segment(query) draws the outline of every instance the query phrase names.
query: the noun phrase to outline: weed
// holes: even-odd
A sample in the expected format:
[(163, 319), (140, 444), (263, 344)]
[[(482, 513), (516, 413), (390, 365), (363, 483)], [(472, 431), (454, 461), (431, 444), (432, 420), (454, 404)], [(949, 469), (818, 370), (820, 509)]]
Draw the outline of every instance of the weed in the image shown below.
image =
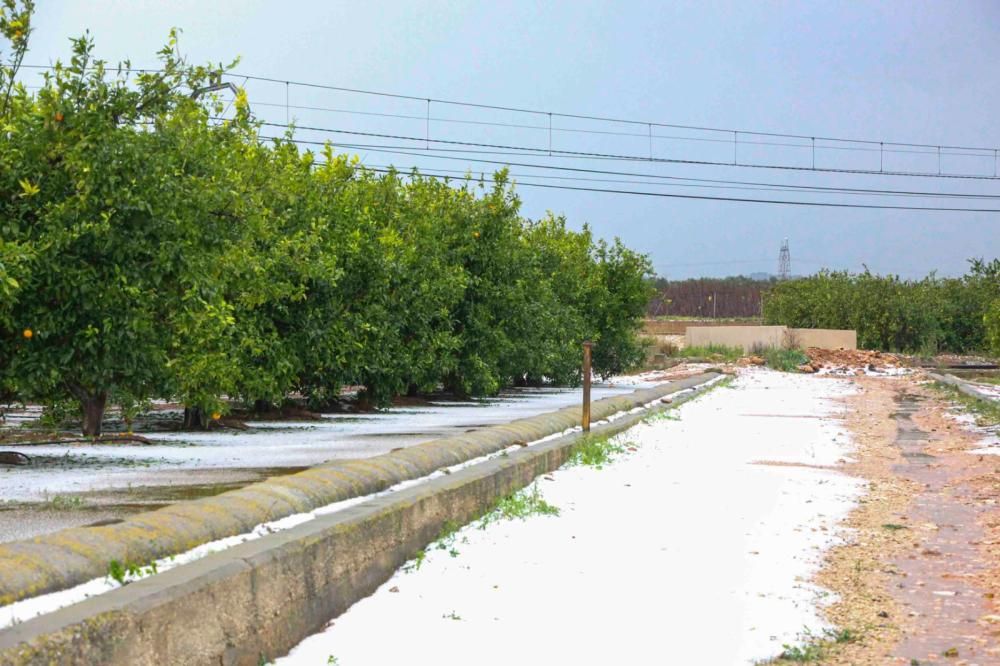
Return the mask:
[(881, 525), (883, 528), (892, 531), (896, 531), (901, 530), (908, 529), (906, 526), (898, 524), (889, 523)]
[(461, 616), (460, 616), (454, 611), (450, 612), (450, 613), (442, 615), (442, 618), (447, 619), (458, 621), (462, 620)]
[(326, 663), (331, 666), (337, 666), (339, 663), (338, 658), (333, 655), (329, 655)]
[(810, 360), (801, 350), (795, 349), (788, 349), (770, 348), (763, 351), (763, 356), (766, 366), (776, 370), (787, 372), (795, 372), (799, 366), (806, 363)]
[(455, 546), (458, 531), (461, 527), (452, 520), (447, 520), (444, 524), (436, 542), (436, 549), (441, 550), (447, 550), (451, 557), (457, 557), (460, 553)]
[(861, 636), (857, 631), (850, 629), (839, 629), (827, 628), (820, 635), (814, 634), (810, 629), (805, 628), (800, 637), (803, 645), (794, 645), (784, 644), (782, 653), (778, 657), (759, 663), (764, 664), (798, 663), (815, 662), (826, 659), (829, 655), (831, 648), (836, 645), (851, 643), (858, 641)]
[(745, 356), (742, 348), (738, 347), (733, 347), (711, 344), (706, 346), (692, 346), (677, 350), (669, 356), (681, 358), (705, 358), (713, 361), (734, 362)]
[(44, 510), (63, 511), (77, 510), (85, 508), (85, 501), (80, 496), (73, 496), (55, 495), (47, 500), (42, 507)]
[(583, 465), (594, 467), (598, 469), (611, 462), (615, 456), (621, 454), (626, 450), (626, 446), (617, 442), (612, 438), (595, 436), (587, 434), (581, 439), (580, 443), (576, 445), (566, 463), (568, 467)]
[(114, 559), (109, 562), (108, 569), (108, 576), (122, 586), (126, 585), (135, 580), (158, 573), (158, 568), (155, 560), (146, 566), (127, 561), (124, 563)]
[(412, 561), (408, 562), (403, 568), (402, 570), (407, 573), (418, 570), (426, 559), (426, 551), (422, 549), (417, 551)]
[(667, 420), (672, 421), (680, 421), (681, 419), (680, 414), (673, 410), (665, 409), (654, 413), (648, 416), (643, 420), (647, 423), (654, 423)]
[(523, 489), (500, 500), (492, 511), (481, 518), (479, 524), (479, 529), (486, 529), (489, 525), (502, 520), (526, 519), (535, 515), (548, 515), (555, 516), (559, 515), (559, 509), (544, 500), (536, 484), (533, 484), (530, 489)]
[(942, 393), (966, 411), (971, 412), (976, 418), (976, 423), (981, 427), (992, 427), (1000, 425), (1000, 403), (978, 399), (961, 392), (957, 387), (941, 382), (936, 381), (931, 384), (933, 388)]

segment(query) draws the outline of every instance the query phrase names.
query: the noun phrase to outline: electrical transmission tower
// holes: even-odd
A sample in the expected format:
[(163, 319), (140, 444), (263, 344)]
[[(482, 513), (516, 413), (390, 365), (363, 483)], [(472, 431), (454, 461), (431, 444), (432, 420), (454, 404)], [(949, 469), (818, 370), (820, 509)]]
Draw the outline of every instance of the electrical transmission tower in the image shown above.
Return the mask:
[(782, 280), (786, 280), (790, 278), (791, 274), (790, 259), (790, 255), (788, 239), (786, 238), (782, 243), (779, 254), (779, 260), (778, 277)]

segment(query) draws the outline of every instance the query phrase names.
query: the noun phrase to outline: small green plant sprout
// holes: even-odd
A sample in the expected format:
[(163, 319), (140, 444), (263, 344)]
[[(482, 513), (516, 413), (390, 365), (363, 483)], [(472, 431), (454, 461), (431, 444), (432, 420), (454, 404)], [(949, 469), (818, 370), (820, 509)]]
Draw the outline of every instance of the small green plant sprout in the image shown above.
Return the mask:
[(773, 369), (785, 372), (798, 372), (798, 367), (809, 362), (809, 357), (799, 349), (770, 348), (764, 351), (764, 357), (766, 366)]
[(127, 561), (123, 563), (113, 558), (109, 563), (108, 568), (108, 577), (123, 586), (140, 579), (158, 573), (158, 567), (156, 562), (154, 561), (145, 566)]
[(647, 423), (656, 423), (664, 421), (681, 421), (681, 416), (675, 409), (666, 409), (652, 413), (643, 420)]
[(417, 551), (413, 559), (403, 566), (403, 571), (408, 573), (419, 570), (426, 558), (426, 551), (423, 549)]
[(518, 519), (523, 520), (536, 515), (559, 516), (559, 509), (544, 500), (536, 484), (534, 484), (528, 489), (523, 489), (504, 498), (499, 501), (493, 511), (489, 512), (480, 519), (479, 528), (486, 529), (489, 525), (504, 520), (511, 520)]
[(985, 428), (1000, 426), (1000, 403), (979, 399), (961, 392), (957, 387), (946, 383), (936, 381), (930, 385), (936, 390), (942, 393), (962, 410), (970, 413), (975, 417), (977, 426)]
[(669, 355), (673, 357), (684, 358), (694, 358), (705, 359), (712, 362), (735, 362), (744, 356), (743, 348), (711, 344), (704, 346), (692, 346), (681, 349), (674, 347)]
[(454, 610), (449, 613), (442, 615), (442, 619), (449, 619), (453, 620), (458, 621), (462, 620), (461, 616), (459, 616)]
[(574, 449), (566, 464), (569, 467), (580, 465), (584, 465), (601, 469), (604, 465), (608, 464), (618, 455), (626, 451), (627, 446), (617, 441), (613, 438), (602, 438), (587, 434)]
[(460, 527), (457, 523), (451, 520), (447, 520), (442, 527), (441, 532), (434, 546), (437, 550), (446, 550), (452, 558), (457, 557), (460, 553), (455, 546), (457, 539), (458, 531)]
[(339, 664), (339, 660), (333, 655), (329, 655), (326, 663), (331, 666), (336, 666)]
[(815, 634), (807, 626), (800, 635), (801, 645), (783, 644), (783, 650), (779, 656), (763, 663), (770, 664), (819, 662), (826, 659), (830, 654), (832, 648), (837, 645), (855, 642), (860, 639), (860, 634), (856, 630), (846, 629), (825, 628), (821, 633)]
[(68, 511), (77, 510), (85, 508), (85, 503), (82, 497), (75, 496), (56, 495), (47, 500), (44, 508), (55, 511)]

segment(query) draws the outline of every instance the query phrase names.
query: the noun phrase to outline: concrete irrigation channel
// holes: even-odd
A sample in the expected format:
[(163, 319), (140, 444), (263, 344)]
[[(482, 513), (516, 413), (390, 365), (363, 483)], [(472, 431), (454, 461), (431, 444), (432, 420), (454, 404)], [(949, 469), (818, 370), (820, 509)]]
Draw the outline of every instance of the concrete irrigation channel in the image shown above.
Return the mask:
[[(580, 408), (566, 409), (416, 446), (366, 460), (337, 462), (229, 492), (135, 516), (115, 525), (71, 529), (25, 541), (0, 545), (0, 604), (68, 588), (106, 574), (110, 560), (145, 563), (220, 537), (244, 533), (264, 522), (352, 498), (373, 494), (399, 483), (424, 477), (442, 468), (474, 460), (520, 445), (517, 450), (314, 519), (292, 528), (243, 543), (0, 631), (0, 664), (259, 664), (262, 657), (280, 655), (375, 589), (412, 555), (439, 536), (445, 524), (464, 524), (488, 511), (498, 500), (530, 484), (538, 476), (562, 466), (580, 439), (580, 433), (557, 436), (580, 424)], [(677, 405), (720, 376), (712, 372), (593, 403), (593, 420), (615, 419), (594, 426), (592, 434), (606, 437), (626, 430), (654, 410), (665, 408), (664, 398)]]

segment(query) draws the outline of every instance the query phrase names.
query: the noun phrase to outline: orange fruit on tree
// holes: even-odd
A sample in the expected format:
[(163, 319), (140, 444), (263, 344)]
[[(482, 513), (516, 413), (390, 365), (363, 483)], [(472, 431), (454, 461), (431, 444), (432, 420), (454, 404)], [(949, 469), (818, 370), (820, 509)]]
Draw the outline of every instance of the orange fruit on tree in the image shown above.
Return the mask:
[(211, 414), (211, 418), (214, 420), (219, 420), (222, 416), (220, 412), (216, 411)]
[(63, 113), (57, 111), (54, 117), (56, 122), (62, 122), (64, 118), (64, 117)]
[(31, 339), (33, 337), (33, 333), (32, 329), (28, 328), (25, 328), (23, 332), (23, 337), (27, 339)]

